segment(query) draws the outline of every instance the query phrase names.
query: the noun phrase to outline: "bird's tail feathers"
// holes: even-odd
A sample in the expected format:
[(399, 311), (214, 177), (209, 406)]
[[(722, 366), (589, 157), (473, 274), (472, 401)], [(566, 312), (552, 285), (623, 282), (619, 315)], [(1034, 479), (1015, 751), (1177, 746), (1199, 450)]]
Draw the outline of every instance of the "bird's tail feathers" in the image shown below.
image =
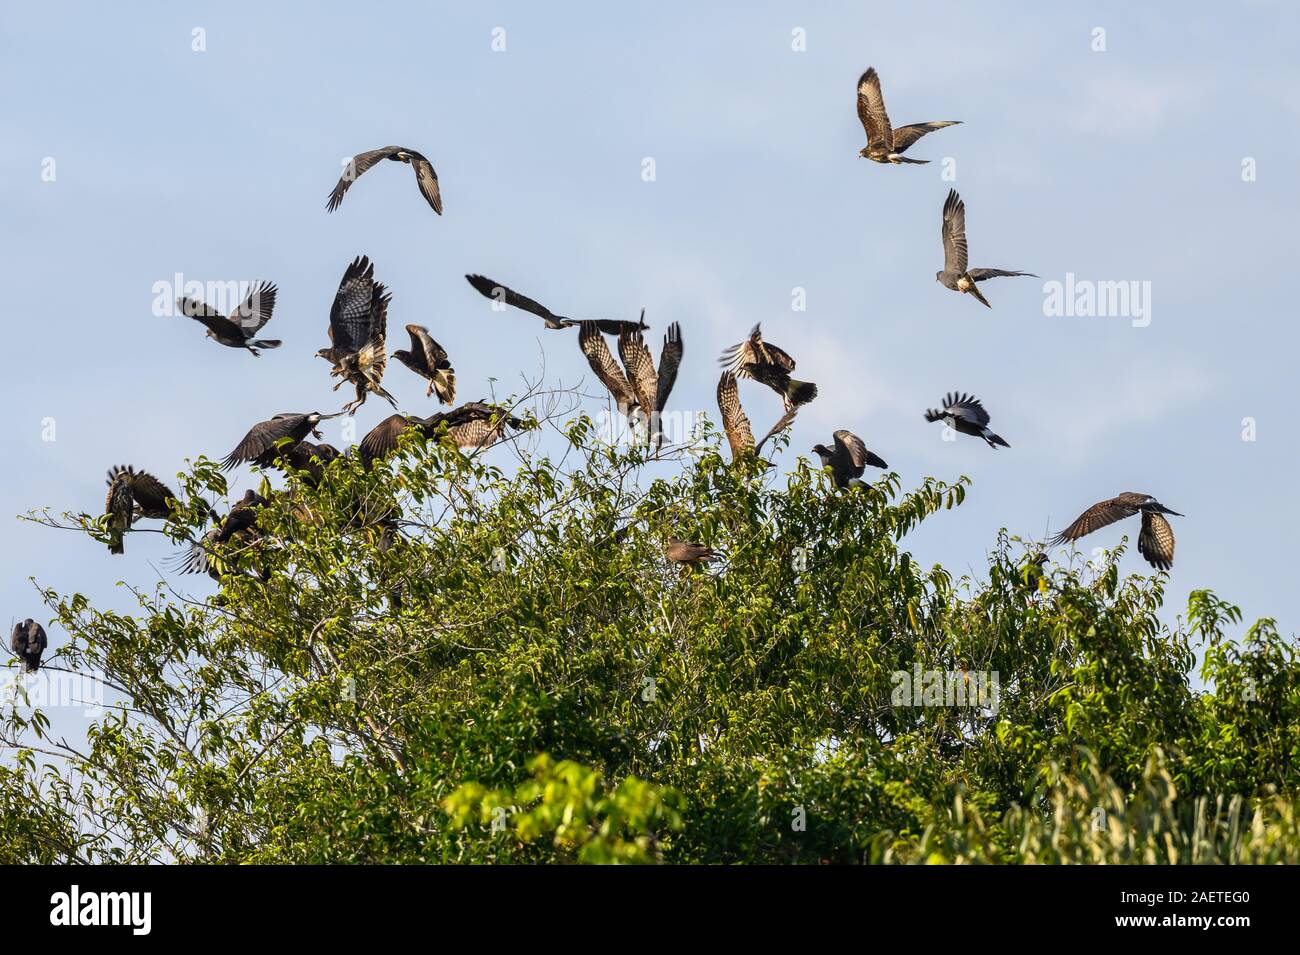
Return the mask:
[(1010, 448), (1010, 445), (1002, 437), (985, 428), (983, 432), (983, 436), (989, 446), (995, 448), (999, 446)]
[(977, 286), (972, 278), (968, 290), (968, 292), (986, 307), (991, 308), (991, 305)]
[(786, 396), (791, 406), (797, 406), (809, 403), (816, 398), (818, 391), (816, 384), (791, 379), (786, 388)]
[(261, 339), (249, 342), (250, 346), (262, 349), (272, 349), (280, 347), (283, 341), (279, 340), (259, 340)]
[(890, 158), (893, 162), (901, 164), (928, 164), (930, 160), (924, 160), (911, 158), (901, 155), (895, 155)]

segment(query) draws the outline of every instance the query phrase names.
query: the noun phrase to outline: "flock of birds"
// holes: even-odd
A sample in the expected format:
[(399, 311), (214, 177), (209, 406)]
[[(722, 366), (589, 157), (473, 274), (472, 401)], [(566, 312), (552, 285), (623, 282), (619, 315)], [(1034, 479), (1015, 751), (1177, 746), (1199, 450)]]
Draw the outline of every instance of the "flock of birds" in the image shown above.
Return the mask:
[[(300, 471), (309, 485), (320, 480), (325, 465), (342, 453), (320, 440), (319, 422), (356, 411), (374, 393), (397, 408), (397, 400), (381, 385), (387, 362), (387, 312), (392, 294), (374, 276), (374, 264), (363, 254), (347, 265), (329, 315), (329, 345), (315, 353), (330, 363), (335, 390), (348, 382), (356, 394), (338, 413), (282, 413), (254, 425), (222, 462), (225, 471), (244, 463)], [(575, 319), (559, 315), (533, 299), (482, 275), (468, 274), (467, 282), (498, 308), (513, 307), (541, 318), (548, 330), (578, 329), (578, 344), (596, 376), (646, 446), (664, 441), (659, 422), (675, 384), (685, 348), (681, 328), (675, 321), (666, 332), (657, 364), (645, 340), (644, 309), (638, 321)], [(761, 452), (766, 442), (791, 426), (800, 409), (818, 396), (816, 384), (792, 378), (797, 364), (789, 352), (767, 341), (756, 324), (747, 339), (723, 352), (716, 396), (732, 459)], [(525, 425), (506, 408), (473, 400), (426, 417), (394, 413), (364, 436), (357, 449), (366, 466), (394, 452), (400, 434), (413, 430), (429, 440), (446, 433), (464, 451), (485, 449)], [(1048, 544), (1077, 540), (1111, 523), (1141, 513), (1140, 554), (1160, 571), (1172, 568), (1175, 535), (1164, 515), (1177, 515), (1147, 493), (1125, 492), (1091, 506)], [(223, 346), (248, 350), (254, 357), (283, 343), (258, 337), (273, 315), (278, 287), (264, 282), (255, 284), (230, 315), (190, 297), (177, 300), (180, 313), (206, 326), (206, 335)], [(157, 477), (127, 465), (110, 470), (104, 516), (110, 554), (124, 553), (123, 535), (140, 519), (168, 519), (176, 505), (176, 495)], [(959, 121), (925, 122), (894, 128), (889, 121), (876, 70), (870, 67), (857, 82), (857, 112), (868, 139), (859, 156), (883, 164), (925, 164), (903, 154), (922, 137)], [(1033, 276), (1023, 271), (969, 267), (964, 201), (950, 189), (942, 210), (943, 266), (935, 280), (990, 307), (978, 284), (995, 277)], [(257, 539), (256, 516), (268, 499), (251, 489), (197, 542), (193, 542), (176, 566), (183, 573), (206, 572), (219, 580), (222, 565), (213, 559), (220, 544)], [(439, 216), (443, 211), (439, 180), (430, 161), (416, 150), (390, 145), (353, 156), (328, 198), (327, 211), (336, 211), (355, 179), (385, 159), (411, 165), (422, 197)], [(390, 355), (428, 383), (426, 396), (453, 405), (457, 381), (448, 353), (422, 325), (408, 324), (409, 346)], [(850, 430), (835, 430), (831, 444), (811, 448), (840, 490), (858, 486), (867, 466), (885, 469), (888, 465)], [(982, 438), (992, 449), (1011, 446), (990, 429), (990, 414), (973, 394), (949, 393), (939, 410), (926, 410), (925, 421), (941, 422), (957, 433)], [(739, 397), (739, 380), (751, 380), (776, 392), (785, 412), (757, 443)], [(10, 647), (29, 672), (36, 670), (48, 642), (43, 627), (29, 618), (14, 627)], [(670, 538), (663, 549), (669, 561), (695, 566), (720, 556), (706, 545)], [(388, 534), (396, 524), (391, 512), (375, 518)], [(606, 337), (617, 339), (616, 362)]]

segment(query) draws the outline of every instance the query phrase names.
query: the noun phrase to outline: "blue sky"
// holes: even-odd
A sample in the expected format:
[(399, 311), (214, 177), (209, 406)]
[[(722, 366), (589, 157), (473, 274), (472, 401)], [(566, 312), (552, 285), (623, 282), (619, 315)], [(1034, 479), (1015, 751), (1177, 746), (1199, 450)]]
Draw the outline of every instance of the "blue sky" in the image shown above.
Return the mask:
[[(1300, 508), (1287, 483), (1296, 459), (1289, 402), (1297, 343), (1292, 290), (1300, 111), (1296, 10), (1283, 4), (1087, 5), (858, 4), (572, 5), (564, 12), (532, 4), (223, 4), (13, 5), (0, 22), (0, 247), (10, 334), (0, 511), (100, 509), (107, 467), (127, 462), (170, 478), (189, 455), (223, 456), (251, 424), (275, 412), (340, 406), (321, 359), (329, 306), (347, 261), (366, 252), (393, 293), (391, 346), (407, 321), (427, 325), (453, 356), (462, 400), (485, 396), (492, 376), (506, 393), (539, 369), (540, 346), (551, 378), (575, 383), (587, 370), (572, 333), (549, 332), (523, 313), (493, 314), (461, 276), (480, 271), (571, 315), (633, 318), (644, 305), (656, 345), (669, 321), (682, 322), (687, 351), (673, 406), (715, 412), (716, 355), (758, 321), (822, 393), (799, 417), (786, 461), (847, 426), (914, 485), (925, 475), (975, 481), (965, 506), (936, 516), (908, 540), (918, 559), (962, 573), (982, 568), (1000, 527), (1029, 537), (1060, 528), (1090, 503), (1123, 490), (1148, 491), (1182, 513), (1167, 619), (1183, 609), (1188, 591), (1206, 587), (1293, 632), (1300, 618), (1290, 547)], [(123, 559), (68, 533), (9, 523), (0, 586), (10, 617), (45, 616), (28, 578), (115, 608), (133, 605), (117, 580), (149, 585), (170, 545), (158, 535), (131, 535)], [(281, 296), (267, 335), (286, 342), (260, 359), (207, 342), (196, 323), (153, 315), (154, 284), (178, 273), (199, 281), (275, 280)], [(855, 156), (865, 141), (854, 110), (855, 79), (870, 64), (879, 69), (893, 122), (963, 119), (912, 147), (930, 166), (880, 167)], [(992, 311), (938, 286), (940, 208), (951, 184), (965, 197), (972, 264), (1030, 270), (1043, 278), (987, 282)], [(1151, 282), (1151, 324), (1138, 329), (1125, 317), (1045, 317), (1043, 282), (1078, 279)], [(335, 216), (323, 210), (344, 156), (394, 142), (428, 154), (442, 181), (445, 217), (424, 206), (408, 168), (385, 164), (358, 181)], [(954, 388), (980, 395), (1012, 449), (995, 453), (973, 438), (950, 443), (921, 414)], [(423, 383), (394, 362), (385, 382), (409, 411), (432, 412)], [(759, 432), (780, 414), (776, 397), (750, 385), (741, 394)], [(376, 398), (357, 415), (361, 434), (390, 411)], [(1086, 541), (1110, 547), (1138, 527), (1132, 520)], [(807, 311), (791, 310), (793, 288), (806, 288)], [(1133, 547), (1122, 569), (1148, 572)], [(56, 441), (42, 441), (43, 419), (56, 419)], [(205, 30), (206, 52), (192, 51), (194, 28)], [(493, 29), (505, 29), (506, 51), (492, 50)], [(1242, 181), (1244, 158), (1255, 160), (1256, 181)], [(642, 180), (644, 158), (655, 159), (655, 181)], [(806, 51), (792, 50), (793, 30), (805, 31)], [(1258, 439), (1241, 440), (1249, 416)]]

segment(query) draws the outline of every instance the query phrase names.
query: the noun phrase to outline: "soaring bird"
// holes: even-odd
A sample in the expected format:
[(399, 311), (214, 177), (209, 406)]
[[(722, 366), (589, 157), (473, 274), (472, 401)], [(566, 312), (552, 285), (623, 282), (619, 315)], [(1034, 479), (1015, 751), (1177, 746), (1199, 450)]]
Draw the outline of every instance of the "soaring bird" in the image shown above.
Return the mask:
[(283, 343), (279, 340), (253, 338), (270, 321), (276, 301), (277, 287), (272, 283), (262, 282), (252, 286), (244, 299), (228, 317), (202, 302), (186, 297), (178, 298), (177, 305), (182, 314), (198, 321), (207, 327), (206, 336), (227, 347), (246, 349), (256, 357), (262, 348), (274, 349)]
[(418, 375), (430, 381), (425, 396), (430, 396), (436, 391), (441, 404), (450, 404), (454, 401), (455, 389), (455, 373), (449, 361), (448, 354), (430, 335), (426, 327), (408, 323), (405, 327), (411, 339), (411, 350), (400, 349), (393, 352), (392, 356)]
[(462, 451), (479, 450), (490, 446), (503, 438), (507, 428), (518, 431), (524, 427), (524, 422), (501, 407), (482, 402), (468, 402), (453, 410), (437, 413), (427, 418), (398, 414), (390, 415), (364, 436), (360, 444), (361, 455), (366, 462), (385, 457), (397, 449), (398, 435), (410, 428), (416, 428), (425, 439), (435, 438), (445, 425), (447, 433)]
[(39, 669), (42, 655), (48, 644), (46, 633), (42, 626), (30, 618), (15, 625), (11, 635), (10, 649), (23, 663), (25, 672), (32, 673)]
[(867, 449), (863, 440), (848, 430), (841, 429), (834, 432), (832, 449), (820, 444), (813, 447), (812, 451), (818, 455), (824, 468), (829, 467), (835, 484), (838, 488), (847, 488), (865, 484), (860, 479), (867, 465), (880, 468), (888, 468), (887, 463), (877, 455)]
[(677, 563), (689, 565), (707, 564), (720, 556), (716, 550), (701, 544), (691, 543), (671, 536), (664, 545), (664, 553), (668, 560)]
[[(496, 302), (518, 308), (542, 318), (547, 328), (557, 330), (582, 325), (581, 321), (556, 314), (538, 302), (498, 282), (478, 274), (466, 274), (466, 279), (480, 294)], [(606, 319), (593, 320), (602, 333), (616, 336), (627, 330), (646, 330), (649, 326), (644, 323), (643, 318), (637, 322)]]
[(975, 284), (994, 277), (1017, 276), (1038, 277), (1032, 273), (986, 268), (968, 269), (968, 255), (965, 228), (965, 205), (954, 188), (950, 190), (944, 205), (941, 234), (944, 251), (944, 269), (936, 273), (936, 280), (949, 289), (970, 294), (987, 307), (992, 307)]
[(868, 143), (860, 152), (860, 156), (882, 164), (924, 164), (930, 161), (907, 158), (902, 155), (909, 147), (926, 134), (956, 124), (961, 121), (938, 121), (914, 124), (895, 129), (891, 127), (881, 91), (879, 78), (875, 68), (869, 68), (858, 80), (857, 93), (857, 109), (859, 118), (865, 130)]
[[(222, 460), (221, 470), (229, 470), (241, 463), (254, 463), (261, 467), (267, 467), (276, 463), (278, 458), (290, 451), (310, 434), (318, 439), (322, 436), (316, 427), (320, 421), (340, 416), (343, 412), (324, 415), (318, 412), (305, 413), (282, 413), (253, 426), (235, 448)], [(328, 445), (320, 445), (315, 448), (328, 448), (337, 455), (337, 451)]]
[(717, 389), (717, 398), (724, 432), (728, 440), (733, 461), (751, 451), (757, 455), (767, 441), (788, 427), (794, 420), (798, 412), (797, 406), (790, 409), (784, 414), (756, 446), (751, 425), (740, 403), (736, 376), (730, 371), (723, 371)]
[(926, 410), (925, 419), (929, 422), (942, 421), (950, 428), (961, 433), (984, 438), (990, 447), (995, 449), (999, 446), (1011, 447), (1006, 441), (988, 428), (990, 417), (980, 401), (972, 395), (950, 393), (945, 396), (942, 410)]
[(159, 479), (144, 471), (136, 471), (132, 466), (114, 466), (108, 473), (105, 509), (110, 535), (109, 550), (111, 554), (124, 554), (123, 536), (138, 518), (166, 519), (173, 513), (167, 501), (176, 499), (176, 495)]
[(385, 347), (387, 310), (391, 295), (382, 283), (376, 282), (373, 276), (374, 268), (367, 256), (363, 255), (356, 258), (346, 269), (331, 309), (329, 328), (331, 347), (319, 349), (316, 354), (332, 363), (331, 375), (341, 379), (334, 387), (335, 391), (346, 381), (354, 383), (357, 398), (342, 409), (353, 414), (371, 392), (381, 395), (396, 408), (396, 400), (380, 385), (387, 359)]
[(1076, 520), (1049, 542), (1053, 545), (1077, 540), (1105, 526), (1141, 512), (1142, 522), (1138, 543), (1139, 552), (1152, 566), (1160, 570), (1170, 570), (1174, 558), (1175, 540), (1171, 526), (1163, 515), (1184, 516), (1161, 504), (1149, 494), (1134, 492), (1123, 492), (1116, 497), (1096, 503), (1083, 512)]
[(413, 167), (420, 192), (435, 212), (440, 215), (443, 211), (438, 178), (429, 160), (419, 152), (399, 146), (387, 146), (381, 148), (357, 154), (348, 163), (341, 177), (331, 193), (326, 207), (328, 212), (333, 212), (340, 205), (344, 195), (352, 183), (373, 166), (385, 159), (409, 164)]
[(219, 581), (222, 565), (215, 558), (214, 548), (231, 542), (250, 543), (259, 537), (256, 525), (257, 511), (268, 503), (267, 499), (250, 488), (218, 525), (207, 532), (202, 542), (193, 542), (174, 566), (180, 574), (205, 573)]
[(740, 378), (748, 378), (764, 384), (781, 396), (787, 411), (794, 407), (808, 403), (816, 397), (818, 392), (815, 384), (791, 379), (790, 374), (796, 367), (795, 360), (781, 348), (764, 341), (760, 324), (756, 324), (746, 340), (725, 350), (720, 359), (720, 364)]

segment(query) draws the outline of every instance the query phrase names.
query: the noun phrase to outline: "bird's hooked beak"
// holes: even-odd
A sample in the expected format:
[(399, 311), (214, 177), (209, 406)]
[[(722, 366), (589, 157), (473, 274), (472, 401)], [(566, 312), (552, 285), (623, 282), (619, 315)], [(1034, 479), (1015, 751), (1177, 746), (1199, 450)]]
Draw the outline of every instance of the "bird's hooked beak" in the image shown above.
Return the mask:
[(1163, 505), (1158, 505), (1159, 511), (1161, 513), (1170, 515), (1175, 516), (1185, 516), (1180, 513), (1168, 508)]

